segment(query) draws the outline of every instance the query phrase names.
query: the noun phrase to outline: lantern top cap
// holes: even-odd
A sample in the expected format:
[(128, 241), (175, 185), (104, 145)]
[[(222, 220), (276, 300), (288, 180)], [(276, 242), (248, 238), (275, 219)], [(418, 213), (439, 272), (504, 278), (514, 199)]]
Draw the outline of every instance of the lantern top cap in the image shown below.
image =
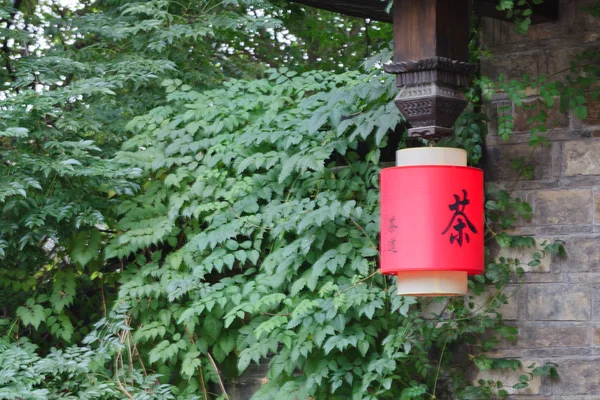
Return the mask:
[(467, 166), (467, 153), (465, 149), (438, 147), (420, 147), (418, 148), (411, 148), (399, 150), (396, 153), (397, 166), (399, 167), (421, 165), (434, 165), (457, 166)]

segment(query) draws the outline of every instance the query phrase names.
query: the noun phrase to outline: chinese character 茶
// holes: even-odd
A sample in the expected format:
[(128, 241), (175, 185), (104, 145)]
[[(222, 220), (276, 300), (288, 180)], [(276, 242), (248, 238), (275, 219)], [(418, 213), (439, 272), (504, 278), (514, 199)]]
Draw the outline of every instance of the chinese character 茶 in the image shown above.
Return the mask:
[(456, 233), (450, 233), (450, 243), (454, 245), (455, 241), (461, 248), (464, 240), (468, 243), (470, 242), (470, 235), (463, 230), (468, 227), (473, 234), (477, 234), (477, 230), (468, 218), (464, 212), (466, 207), (470, 202), (467, 197), (467, 191), (463, 189), (463, 200), (460, 199), (459, 195), (454, 194), (455, 202), (449, 205), (449, 209), (454, 212), (454, 213), (446, 229), (442, 233), (442, 235), (446, 234), (452, 227)]

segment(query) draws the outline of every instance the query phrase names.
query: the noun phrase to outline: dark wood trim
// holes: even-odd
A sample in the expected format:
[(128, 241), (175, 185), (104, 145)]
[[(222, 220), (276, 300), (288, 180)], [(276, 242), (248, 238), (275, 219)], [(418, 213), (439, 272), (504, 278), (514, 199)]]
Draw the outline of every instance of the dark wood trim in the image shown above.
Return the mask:
[[(387, 1), (377, 0), (286, 0), (292, 2), (356, 17), (365, 18), (383, 22), (392, 23), (392, 15), (385, 12)], [(545, 0), (541, 5), (533, 5), (532, 23), (536, 24), (557, 21), (559, 16), (559, 0)], [(497, 0), (473, 0), (474, 11), (479, 15), (501, 20), (507, 20), (505, 12), (496, 10)]]
[(386, 12), (386, 1), (374, 0), (291, 0), (288, 1), (301, 4), (312, 7), (326, 10), (350, 16), (362, 18), (369, 18), (373, 20), (390, 23), (392, 23), (392, 15)]

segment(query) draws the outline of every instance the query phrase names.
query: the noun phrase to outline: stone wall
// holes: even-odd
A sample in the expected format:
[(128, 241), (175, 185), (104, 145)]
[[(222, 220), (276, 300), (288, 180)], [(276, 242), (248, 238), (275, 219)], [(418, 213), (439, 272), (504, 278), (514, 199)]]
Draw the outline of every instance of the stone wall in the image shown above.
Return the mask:
[[(517, 343), (506, 343), (497, 355), (521, 358), (526, 366), (532, 361), (544, 363), (550, 361), (559, 364), (560, 381), (555, 382), (535, 380), (525, 394), (513, 398), (534, 400), (549, 399), (585, 400), (600, 399), (600, 281), (600, 121), (596, 118), (600, 109), (598, 102), (590, 107), (588, 119), (582, 121), (571, 114), (562, 114), (557, 107), (550, 111), (550, 125), (555, 127), (549, 135), (550, 146), (536, 148), (533, 152), (528, 144), (528, 119), (536, 111), (524, 111), (511, 104), (506, 97), (499, 95), (485, 106), (490, 119), (489, 134), (486, 140), (486, 178), (490, 184), (511, 187), (518, 174), (509, 166), (514, 157), (532, 158), (534, 179), (517, 183), (515, 190), (517, 195), (532, 205), (534, 214), (531, 221), (523, 221), (517, 229), (517, 233), (534, 235), (538, 240), (559, 239), (565, 241), (567, 258), (548, 260), (525, 274), (525, 283), (503, 315), (520, 329)], [(533, 26), (525, 37), (517, 35), (510, 24), (485, 18), (481, 20), (482, 43), (494, 56), (482, 63), (482, 74), (494, 77), (501, 73), (508, 78), (518, 78), (525, 74), (532, 76), (546, 74), (557, 80), (564, 76), (575, 54), (590, 48), (598, 49), (600, 42), (600, 23), (582, 10), (590, 1), (576, 0), (561, 0), (559, 22)], [(512, 112), (517, 133), (506, 143), (498, 135), (498, 112), (504, 112), (507, 105)], [(529, 90), (527, 103), (534, 104), (537, 92)], [(527, 251), (521, 251), (520, 258), (528, 258)], [(518, 291), (518, 284), (508, 290)]]

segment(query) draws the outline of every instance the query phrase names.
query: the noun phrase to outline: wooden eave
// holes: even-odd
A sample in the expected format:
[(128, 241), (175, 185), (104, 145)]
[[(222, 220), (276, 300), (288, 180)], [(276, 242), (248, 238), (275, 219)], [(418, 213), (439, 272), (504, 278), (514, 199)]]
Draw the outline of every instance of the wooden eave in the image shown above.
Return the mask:
[[(381, 0), (287, 0), (289, 1), (350, 16), (364, 18), (368, 18), (373, 20), (392, 23), (392, 15), (386, 12), (387, 1)], [(555, 21), (558, 21), (559, 0), (544, 0), (543, 4), (533, 5), (532, 23), (536, 24)], [(477, 15), (503, 20), (507, 19), (504, 11), (496, 10), (497, 0), (473, 0), (473, 7)]]

